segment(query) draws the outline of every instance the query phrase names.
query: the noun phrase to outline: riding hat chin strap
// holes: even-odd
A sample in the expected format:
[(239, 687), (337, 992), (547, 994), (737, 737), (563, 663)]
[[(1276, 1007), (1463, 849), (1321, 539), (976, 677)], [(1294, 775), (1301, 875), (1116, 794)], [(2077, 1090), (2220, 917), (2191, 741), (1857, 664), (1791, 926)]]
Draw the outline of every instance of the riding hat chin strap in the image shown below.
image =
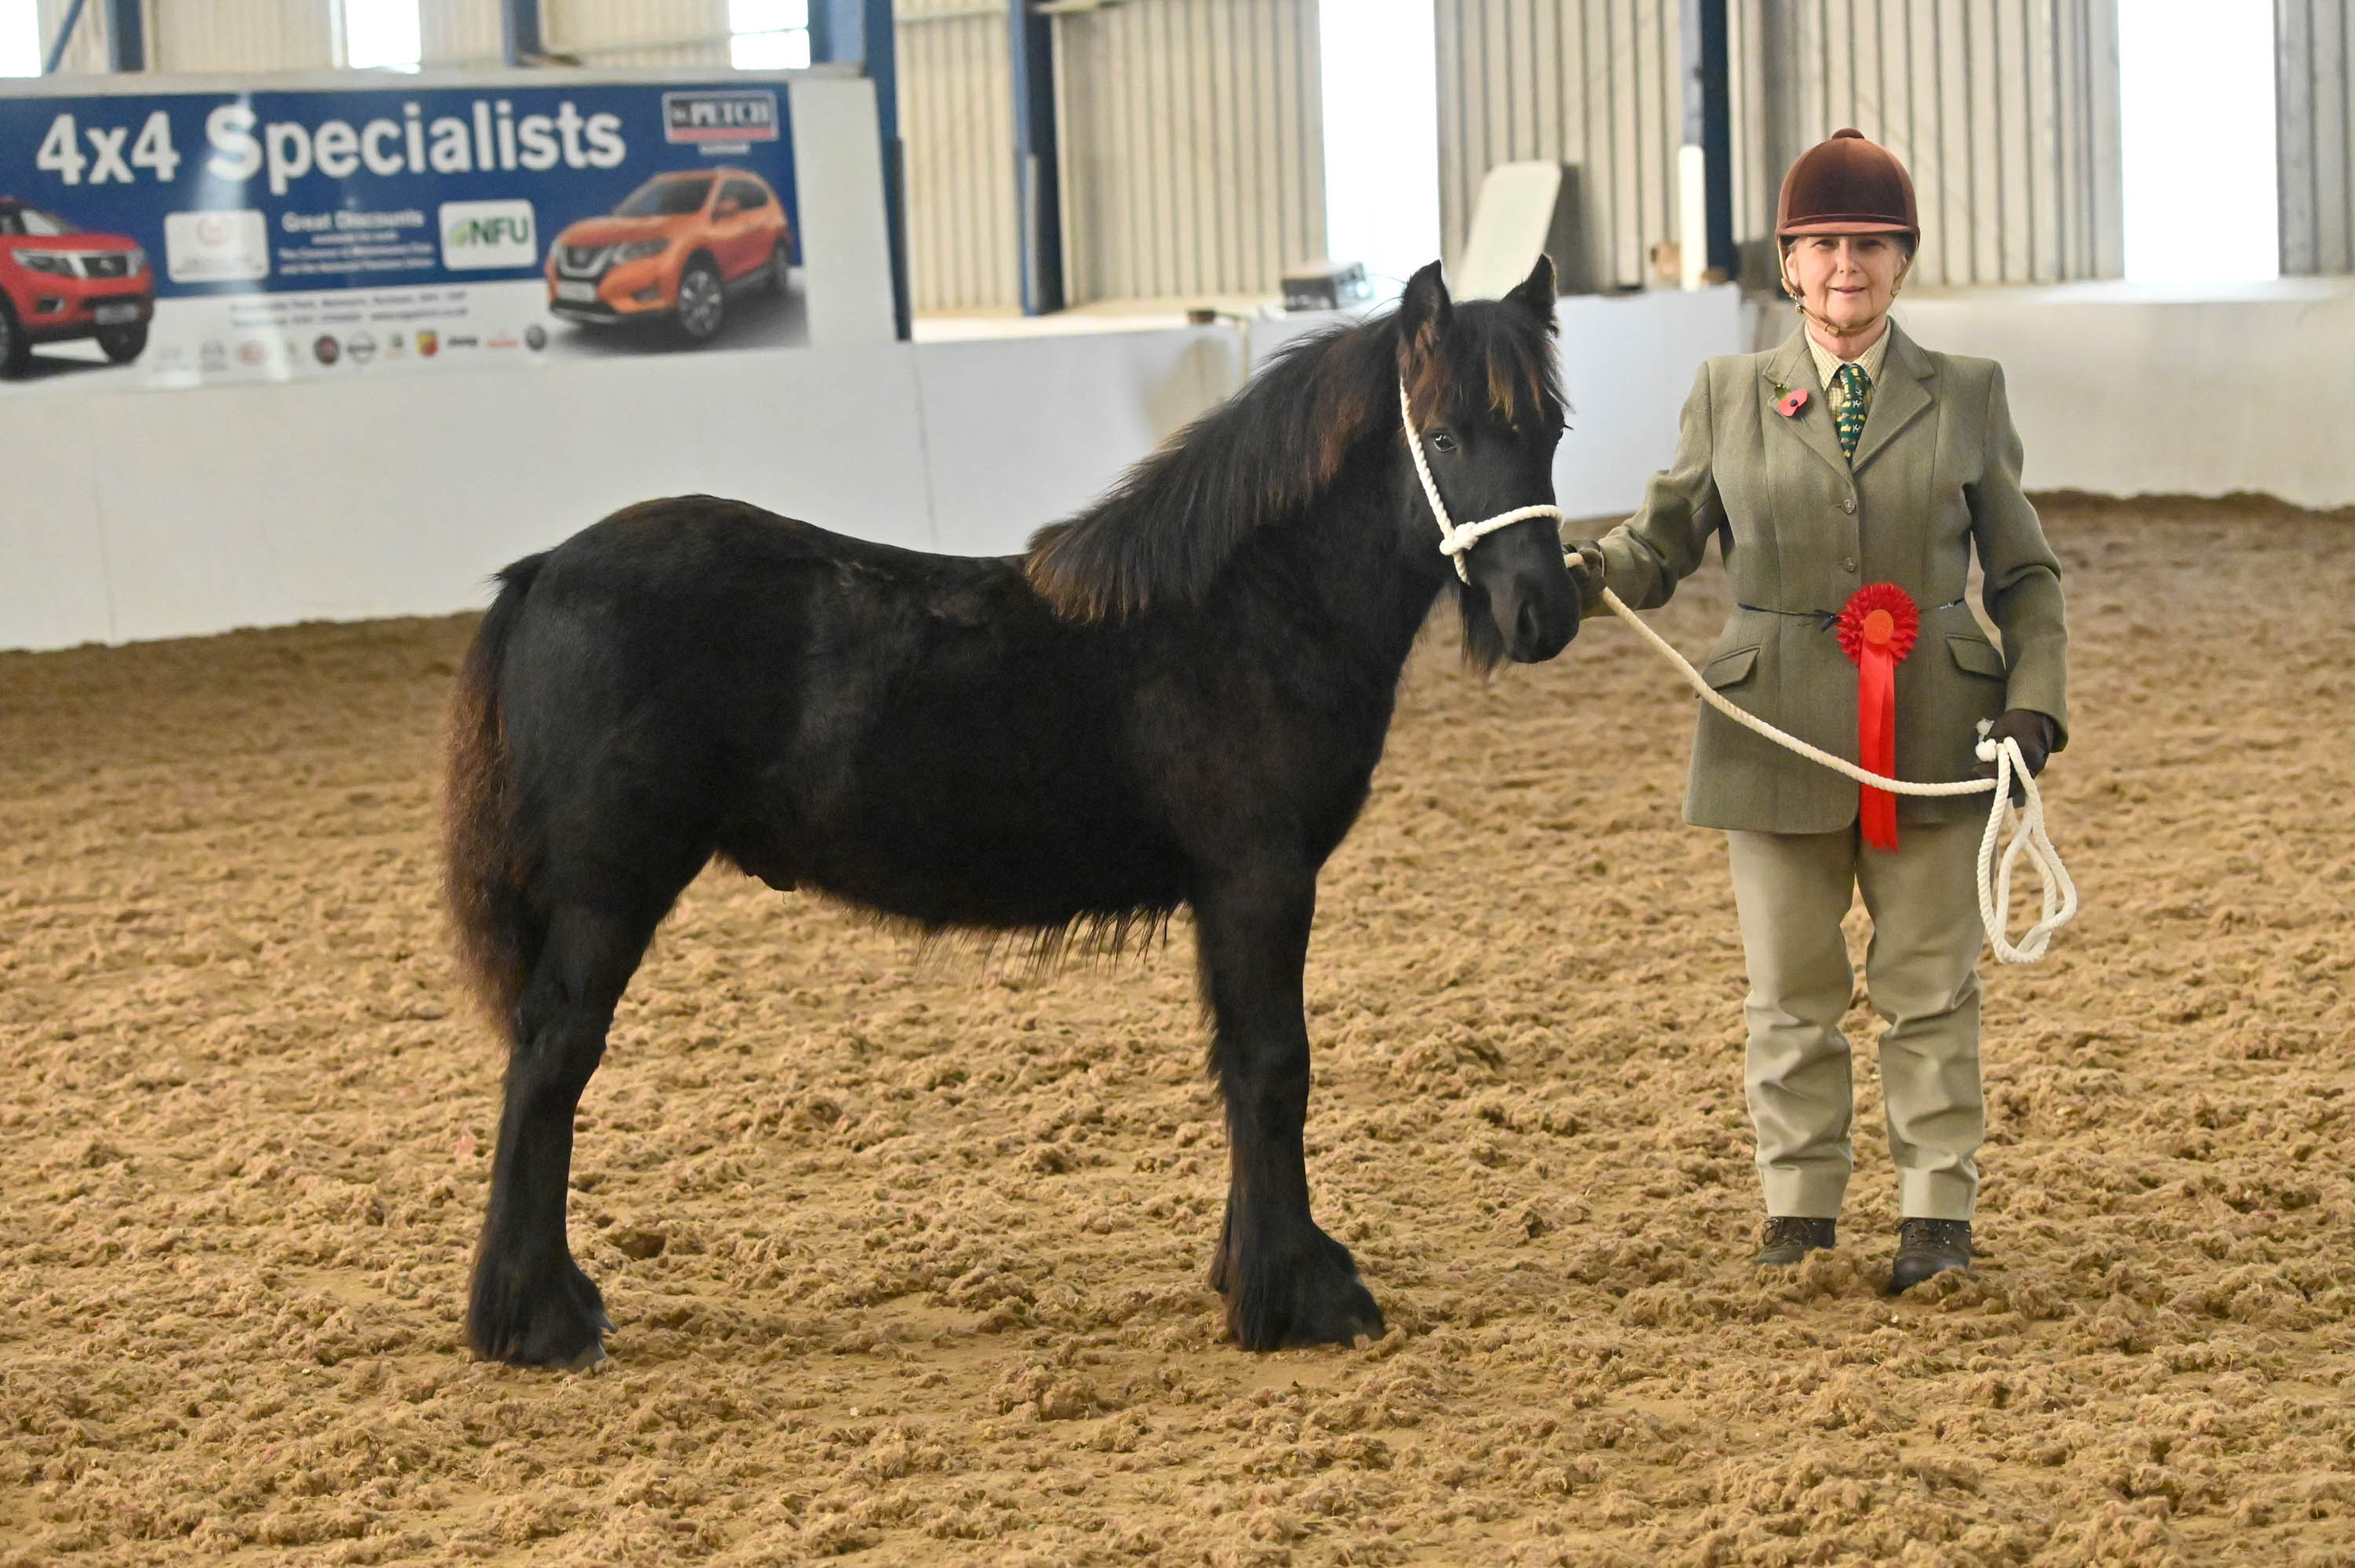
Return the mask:
[(1520, 521), (1543, 517), (1562, 520), (1565, 515), (1556, 505), (1535, 505), (1519, 507), (1482, 520), (1459, 526), (1453, 523), (1429, 467), (1419, 432), (1415, 426), (1407, 390), (1402, 380), (1400, 385), (1402, 422), (1414, 466), (1441, 534), (1440, 551), (1450, 557), (1461, 581), (1469, 582), (1465, 556), (1470, 549), (1484, 536)]

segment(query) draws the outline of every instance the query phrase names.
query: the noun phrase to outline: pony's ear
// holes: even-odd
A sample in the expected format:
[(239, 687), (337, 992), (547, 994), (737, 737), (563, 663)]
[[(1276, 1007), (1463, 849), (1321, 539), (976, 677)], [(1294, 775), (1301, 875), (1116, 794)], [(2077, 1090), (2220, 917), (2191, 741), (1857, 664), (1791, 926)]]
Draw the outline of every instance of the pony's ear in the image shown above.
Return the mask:
[(1414, 272), (1405, 288), (1398, 312), (1400, 374), (1411, 383), (1416, 379), (1413, 372), (1418, 364), (1428, 364), (1436, 357), (1438, 342), (1449, 325), (1454, 306), (1442, 276), (1442, 263), (1435, 261)]
[(1541, 251), (1528, 277), (1507, 294), (1507, 302), (1520, 307), (1538, 319), (1549, 333), (1555, 331), (1557, 289), (1555, 270), (1550, 256)]

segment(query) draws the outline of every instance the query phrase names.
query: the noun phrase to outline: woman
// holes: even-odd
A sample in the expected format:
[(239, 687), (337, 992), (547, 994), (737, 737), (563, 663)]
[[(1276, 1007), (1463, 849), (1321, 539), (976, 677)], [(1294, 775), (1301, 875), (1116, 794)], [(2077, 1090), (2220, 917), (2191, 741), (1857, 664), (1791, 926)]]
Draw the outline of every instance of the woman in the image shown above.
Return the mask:
[[(1918, 639), (1895, 668), (1895, 776), (1925, 783), (1969, 776), (1980, 724), (2018, 741), (2031, 774), (2066, 741), (2066, 624), (2058, 565), (2019, 484), (2020, 453), (1998, 365), (1921, 349), (1888, 316), (1920, 240), (1913, 187), (1897, 157), (1847, 128), (1799, 157), (1781, 187), (1777, 226), (1785, 290), (1797, 304), (1802, 325), (1774, 351), (1709, 360), (1686, 404), (1674, 465), (1651, 481), (1642, 510), (1601, 540), (1579, 546), (1578, 573), (1592, 604), (1605, 583), (1635, 608), (1664, 603), (1716, 537), (1738, 601), (1703, 675), (1735, 704), (1828, 751), (1858, 758), (1859, 676), (1834, 624), (1864, 584), (1895, 584), (1918, 613)], [(1840, 923), (1859, 890), (1874, 924), (1865, 975), (1882, 1019), (1881, 1070), (1902, 1216), (1891, 1291), (1969, 1264), (1984, 1107), (1979, 1069), (1976, 861), (1985, 796), (1899, 799), (1892, 829), (1859, 820), (1859, 787), (1703, 708), (1696, 737), (1685, 813), (1689, 823), (1725, 830), (1749, 979), (1746, 1082), (1767, 1215), (1758, 1264), (1781, 1267), (1832, 1245), (1852, 1161), (1850, 1051), (1838, 1028), (1854, 980)], [(1986, 569), (1982, 603), (2003, 637), (1999, 653), (1964, 603), (1972, 550)]]

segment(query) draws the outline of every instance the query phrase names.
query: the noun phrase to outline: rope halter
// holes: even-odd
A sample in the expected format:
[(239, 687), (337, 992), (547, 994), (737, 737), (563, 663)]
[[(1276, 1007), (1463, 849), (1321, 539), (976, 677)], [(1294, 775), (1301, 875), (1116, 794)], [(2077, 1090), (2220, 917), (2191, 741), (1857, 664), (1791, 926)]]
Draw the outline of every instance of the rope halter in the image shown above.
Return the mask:
[(1562, 521), (1565, 514), (1554, 505), (1529, 505), (1482, 520), (1459, 526), (1453, 523), (1427, 462), (1420, 434), (1414, 422), (1407, 389), (1401, 379), (1400, 392), (1402, 422), (1413, 464), (1442, 537), (1439, 549), (1452, 560), (1460, 581), (1470, 583), (1465, 556), (1474, 545), (1486, 535), (1521, 521), (1542, 517)]

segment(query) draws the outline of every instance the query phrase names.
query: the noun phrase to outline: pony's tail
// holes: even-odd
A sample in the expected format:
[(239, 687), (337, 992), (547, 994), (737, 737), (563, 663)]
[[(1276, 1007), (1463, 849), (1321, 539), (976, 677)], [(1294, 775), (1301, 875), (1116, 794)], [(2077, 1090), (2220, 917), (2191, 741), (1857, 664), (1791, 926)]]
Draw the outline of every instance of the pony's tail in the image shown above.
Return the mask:
[(515, 1009), (545, 936), (544, 924), (528, 898), (529, 862), (519, 837), (505, 729), (502, 686), (506, 650), (528, 592), (547, 558), (545, 552), (520, 560), (497, 574), (501, 589), (479, 628), (457, 677), (448, 715), (443, 820), (444, 893), (464, 977), (496, 1029), (512, 1037)]

